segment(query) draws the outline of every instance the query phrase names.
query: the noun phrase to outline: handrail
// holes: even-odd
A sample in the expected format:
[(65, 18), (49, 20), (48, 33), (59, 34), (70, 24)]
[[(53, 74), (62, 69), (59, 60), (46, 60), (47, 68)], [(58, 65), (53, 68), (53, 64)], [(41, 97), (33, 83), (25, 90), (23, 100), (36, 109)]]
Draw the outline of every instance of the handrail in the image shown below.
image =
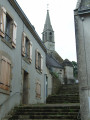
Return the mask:
[(81, 120), (80, 109), (77, 116), (77, 120)]
[(17, 92), (15, 93), (6, 100), (0, 105), (0, 107), (4, 105), (2, 104), (4, 104), (15, 95), (18, 93), (22, 94), (19, 92)]

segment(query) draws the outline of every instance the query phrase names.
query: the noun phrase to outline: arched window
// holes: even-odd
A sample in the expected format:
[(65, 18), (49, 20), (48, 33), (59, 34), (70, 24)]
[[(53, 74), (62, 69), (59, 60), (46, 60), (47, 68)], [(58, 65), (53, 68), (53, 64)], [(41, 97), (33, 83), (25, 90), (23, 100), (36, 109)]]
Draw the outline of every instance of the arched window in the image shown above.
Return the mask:
[(52, 32), (50, 32), (49, 35), (49, 41), (52, 42)]

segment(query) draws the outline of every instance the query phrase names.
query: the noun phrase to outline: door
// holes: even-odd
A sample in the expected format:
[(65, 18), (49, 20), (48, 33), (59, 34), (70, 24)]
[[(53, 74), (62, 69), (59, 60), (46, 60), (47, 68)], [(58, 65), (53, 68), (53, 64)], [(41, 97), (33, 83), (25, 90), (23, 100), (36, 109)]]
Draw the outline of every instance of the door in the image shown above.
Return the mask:
[(48, 95), (48, 77), (46, 75), (46, 99)]
[(46, 99), (48, 95), (48, 78), (46, 74), (45, 75), (45, 81), (44, 79), (45, 83), (44, 81), (45, 87), (45, 93), (44, 91), (45, 95), (45, 98), (44, 99), (46, 103)]
[(23, 94), (22, 103), (24, 104), (28, 104), (28, 73), (25, 71), (24, 70), (23, 77)]

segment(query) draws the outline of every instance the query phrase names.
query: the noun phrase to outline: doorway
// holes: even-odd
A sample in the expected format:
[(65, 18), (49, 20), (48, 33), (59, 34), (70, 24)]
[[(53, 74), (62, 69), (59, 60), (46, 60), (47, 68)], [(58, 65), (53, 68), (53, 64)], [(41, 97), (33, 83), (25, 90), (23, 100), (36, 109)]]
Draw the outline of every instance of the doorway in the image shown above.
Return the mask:
[(47, 74), (45, 74), (45, 78), (44, 82), (45, 86), (45, 91), (44, 89), (45, 93), (44, 91), (45, 95), (45, 98), (44, 99), (46, 104), (46, 99), (48, 95), (48, 78)]
[(24, 104), (28, 104), (28, 74), (25, 70), (23, 73), (23, 89), (22, 102)]
[(48, 77), (46, 75), (46, 99), (48, 95)]

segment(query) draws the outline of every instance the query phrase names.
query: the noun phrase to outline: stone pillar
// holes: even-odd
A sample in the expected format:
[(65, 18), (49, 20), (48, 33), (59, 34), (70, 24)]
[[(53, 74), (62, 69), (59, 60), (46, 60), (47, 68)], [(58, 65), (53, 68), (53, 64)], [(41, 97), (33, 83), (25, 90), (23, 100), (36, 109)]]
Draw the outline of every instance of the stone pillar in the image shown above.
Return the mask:
[(74, 15), (75, 19), (75, 26), (76, 42), (77, 55), (78, 71), (78, 76), (80, 87), (79, 85), (80, 99), (80, 106), (81, 116), (81, 120), (90, 120), (90, 14), (85, 15), (87, 14), (85, 14), (79, 15), (76, 10)]

